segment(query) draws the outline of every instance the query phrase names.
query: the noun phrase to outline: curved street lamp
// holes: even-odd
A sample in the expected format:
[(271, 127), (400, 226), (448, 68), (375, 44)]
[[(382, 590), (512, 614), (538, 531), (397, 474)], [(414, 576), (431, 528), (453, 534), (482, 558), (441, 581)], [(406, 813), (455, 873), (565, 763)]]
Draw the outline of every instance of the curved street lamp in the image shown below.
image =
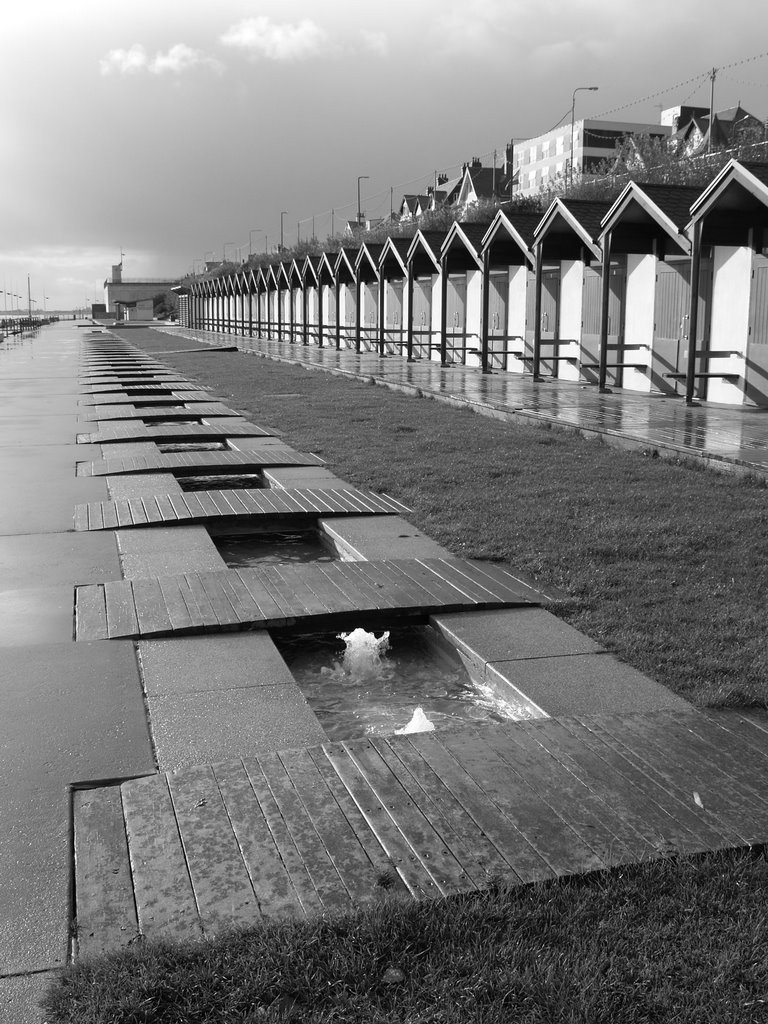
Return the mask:
[(284, 223), (283, 218), (287, 215), (287, 211), (281, 211), (280, 218), (280, 250), (282, 253), (284, 246)]
[(569, 188), (572, 187), (573, 181), (574, 144), (575, 114), (575, 105), (576, 93), (579, 91), (598, 91), (599, 87), (595, 86), (579, 87), (573, 90), (571, 113), (571, 128), (570, 151), (569, 176)]
[(359, 227), (362, 223), (361, 196), (360, 188), (360, 184), (361, 180), (369, 180), (369, 176), (365, 175), (362, 175), (357, 177), (357, 188), (358, 210), (358, 225)]

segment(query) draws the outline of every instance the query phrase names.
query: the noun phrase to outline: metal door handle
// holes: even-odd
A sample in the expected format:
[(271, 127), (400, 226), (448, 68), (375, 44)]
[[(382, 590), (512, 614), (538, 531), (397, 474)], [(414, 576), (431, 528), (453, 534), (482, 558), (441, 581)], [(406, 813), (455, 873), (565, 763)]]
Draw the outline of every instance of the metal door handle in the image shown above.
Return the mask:
[(543, 312), (541, 319), (542, 330), (548, 330), (548, 312)]

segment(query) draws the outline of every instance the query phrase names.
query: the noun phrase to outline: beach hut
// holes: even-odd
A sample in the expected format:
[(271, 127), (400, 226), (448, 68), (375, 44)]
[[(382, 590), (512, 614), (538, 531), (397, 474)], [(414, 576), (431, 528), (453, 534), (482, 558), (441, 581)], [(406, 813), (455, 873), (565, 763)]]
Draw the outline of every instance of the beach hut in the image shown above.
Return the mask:
[(534, 256), (532, 248), (535, 229), (541, 220), (541, 214), (500, 209), (486, 231), (481, 244), (481, 255), (483, 263), (483, 292), (484, 314), (481, 321), (481, 365), (484, 370), (499, 370), (521, 373), (531, 369), (532, 347), (526, 349), (526, 318), (528, 289), (534, 290)]
[(383, 247), (383, 243), (364, 242), (358, 252), (355, 264), (357, 292), (356, 299), (356, 347), (358, 351), (378, 351), (379, 342), (380, 289), (378, 261)]
[[(589, 334), (599, 333), (597, 365), (581, 366), (585, 377), (594, 381), (596, 370), (601, 387), (610, 383), (632, 390), (673, 394), (682, 390), (682, 371), (687, 357), (690, 290), (690, 240), (685, 230), (690, 218), (690, 207), (702, 192), (699, 187), (629, 182), (603, 219), (599, 242), (605, 260), (623, 266), (625, 286), (621, 297), (623, 304), (620, 316), (624, 331), (614, 348), (609, 341), (609, 323), (602, 332), (598, 314)], [(703, 265), (700, 297), (706, 293), (709, 269)], [(700, 333), (705, 328), (706, 316), (698, 317)]]
[[(691, 237), (691, 281), (699, 283), (698, 269), (711, 252), (712, 277), (706, 344), (699, 348), (689, 345), (685, 371), (685, 398), (690, 404), (697, 397), (720, 403), (768, 406), (768, 165), (731, 160), (692, 205), (688, 233)], [(689, 315), (691, 337), (698, 337), (697, 326), (700, 310), (696, 286), (691, 288)]]
[(337, 348), (356, 348), (357, 320), (357, 278), (355, 265), (359, 249), (355, 246), (344, 246), (339, 250), (334, 266), (334, 274), (336, 286), (336, 308)]
[[(602, 220), (611, 205), (605, 202), (556, 198), (546, 211), (534, 233), (535, 269), (534, 287), (529, 296), (528, 337), (533, 349), (531, 363), (535, 380), (544, 374), (566, 380), (579, 381), (581, 365), (598, 364), (601, 264), (602, 254), (598, 241)], [(611, 266), (609, 277), (612, 302), (609, 311), (609, 344), (619, 344), (622, 328), (620, 316), (624, 285), (623, 267)]]
[(445, 231), (425, 231), (419, 230), (412, 239), (407, 253), (407, 306), (409, 313), (407, 324), (407, 356), (409, 360), (422, 358), (440, 360), (441, 291), (440, 250), (447, 234)]
[(440, 248), (441, 284), (440, 357), (442, 365), (457, 364), (479, 367), (481, 362), (482, 259), (479, 253), (488, 224), (453, 222)]
[(379, 351), (381, 355), (407, 355), (407, 342), (405, 324), (408, 318), (406, 283), (408, 273), (407, 264), (407, 255), (411, 242), (411, 238), (399, 238), (389, 237), (383, 245), (379, 258), (380, 298), (379, 341)]

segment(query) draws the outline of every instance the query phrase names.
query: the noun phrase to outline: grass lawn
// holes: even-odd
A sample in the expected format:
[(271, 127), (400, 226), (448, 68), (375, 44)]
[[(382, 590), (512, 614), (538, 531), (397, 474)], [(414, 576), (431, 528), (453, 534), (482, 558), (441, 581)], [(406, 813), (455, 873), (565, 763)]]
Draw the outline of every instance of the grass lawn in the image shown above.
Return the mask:
[[(302, 925), (273, 925), (206, 944), (172, 947), (145, 945), (66, 971), (49, 996), (49, 1024), (235, 1024), (276, 1021), (394, 1024), (762, 1024), (768, 1020), (768, 865), (740, 851), (678, 861), (658, 861), (614, 872), (421, 904), (390, 898), (351, 917)], [(357, 486), (388, 492), (413, 508), (411, 521), (460, 556), (497, 559), (561, 589), (569, 595), (554, 611), (637, 667), (695, 703), (768, 707), (768, 658), (765, 641), (768, 570), (768, 490), (757, 483), (610, 448), (564, 433), (509, 424), (347, 379), (242, 355), (206, 352), (162, 357), (261, 424), (277, 426), (291, 445), (323, 455), (334, 472)], [(179, 340), (148, 334), (147, 350), (172, 349)]]
[[(334, 473), (360, 487), (392, 494), (414, 510), (408, 519), (458, 556), (498, 560), (565, 591), (570, 598), (552, 610), (629, 663), (695, 704), (768, 708), (768, 645), (765, 641), (768, 600), (768, 490), (763, 484), (685, 464), (626, 452), (569, 433), (497, 421), (429, 399), (419, 399), (354, 380), (238, 353), (207, 352), (158, 357), (196, 379), (258, 424), (278, 427), (292, 446), (320, 454)], [(149, 350), (179, 347), (180, 340), (147, 332), (125, 334)]]
[(64, 974), (49, 998), (49, 1024), (250, 1024), (273, 1021), (396, 1024), (741, 1024), (768, 1020), (768, 865), (746, 854), (728, 853), (679, 862), (655, 862), (623, 871), (508, 890), (502, 887), (476, 895), (423, 904), (390, 902), (349, 917), (303, 925), (274, 925), (207, 944), (180, 946), (137, 946), (122, 954), (82, 964)]

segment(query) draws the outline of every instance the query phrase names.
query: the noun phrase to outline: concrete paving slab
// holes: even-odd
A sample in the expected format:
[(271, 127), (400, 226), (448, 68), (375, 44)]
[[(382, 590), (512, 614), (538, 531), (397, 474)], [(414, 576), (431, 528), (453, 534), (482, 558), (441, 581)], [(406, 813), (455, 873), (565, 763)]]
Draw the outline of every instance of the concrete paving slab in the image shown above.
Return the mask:
[(138, 650), (144, 686), (148, 695), (217, 691), (283, 684), (296, 685), (293, 676), (267, 632), (261, 632), (194, 636), (138, 642)]
[(124, 579), (130, 579), (169, 575), (193, 571), (225, 570), (227, 566), (215, 546), (205, 526), (187, 526), (159, 527), (143, 528), (139, 527), (116, 531)]
[(237, 757), (326, 742), (327, 736), (297, 685), (282, 684), (216, 692), (162, 695), (150, 698), (150, 721), (160, 770), (171, 770)]
[[(0, 591), (0, 648), (23, 645), (62, 643), (73, 640), (74, 626), (74, 608), (73, 587), (71, 583), (52, 586)], [(4, 649), (2, 656), (7, 655)]]
[(108, 476), (106, 480), (110, 498), (114, 500), (118, 498), (142, 496), (157, 494), (180, 493), (183, 489), (175, 477), (169, 473), (148, 473), (146, 474), (131, 474)]
[[(228, 447), (233, 450), (246, 452), (256, 450), (273, 445), (294, 451), (280, 436), (274, 435), (265, 435), (267, 436), (248, 438), (242, 437), (228, 439)], [(266, 429), (267, 425), (261, 425)]]
[(57, 971), (47, 971), (39, 973), (0, 978), (0, 1024), (46, 1024), (47, 1015), (40, 1004), (51, 985), (57, 979)]
[(690, 704), (667, 689), (609, 654), (581, 655), (500, 662), (486, 666), (486, 674), (492, 678), (497, 671), (539, 706), (549, 715), (619, 713), (635, 711), (674, 710), (690, 710)]
[(461, 652), (481, 668), (488, 662), (495, 662), (575, 655), (595, 654), (605, 651), (601, 646), (544, 609), (536, 608), (517, 608), (498, 611), (481, 611), (433, 616), (431, 621), (434, 627)]
[(68, 444), (74, 443), (79, 429), (77, 415), (62, 415), (50, 416), (36, 415), (17, 416), (11, 421), (4, 422), (0, 431), (0, 447), (6, 447)]
[(4, 536), (0, 537), (0, 591), (34, 588), (64, 584), (78, 584), (120, 579), (120, 565), (117, 545), (113, 534), (103, 531), (88, 533), (63, 533)]
[(282, 488), (348, 488), (352, 485), (327, 470), (320, 467), (309, 466), (303, 467), (267, 468), (263, 470), (264, 477), (271, 487)]
[(19, 481), (12, 490), (3, 491), (0, 501), (0, 535), (65, 532), (73, 530), (74, 507), (79, 503), (107, 500), (107, 485), (103, 478), (75, 478), (73, 461), (71, 465), (71, 477), (47, 479), (34, 483)]
[(101, 445), (89, 445), (62, 444), (47, 446), (22, 446), (11, 448), (0, 447), (0, 479), (14, 482), (15, 488), (27, 483), (38, 483), (56, 480), (68, 480), (75, 476), (75, 465), (77, 461), (89, 461), (102, 458)]
[(135, 653), (131, 642), (71, 644), (5, 647), (0, 662), (0, 692), (4, 714), (0, 715), (0, 974), (51, 968), (63, 964), (67, 953), (69, 910), (69, 783), (152, 774), (154, 762)]
[(0, 437), (12, 420), (23, 419), (35, 419), (53, 416), (77, 416), (79, 412), (76, 395), (48, 394), (43, 398), (40, 394), (19, 385), (12, 393), (4, 393), (0, 402)]
[(453, 558), (452, 554), (399, 516), (368, 516), (370, 517), (324, 518), (318, 519), (318, 528), (330, 538), (341, 556), (346, 559), (363, 560), (378, 560), (390, 558)]

